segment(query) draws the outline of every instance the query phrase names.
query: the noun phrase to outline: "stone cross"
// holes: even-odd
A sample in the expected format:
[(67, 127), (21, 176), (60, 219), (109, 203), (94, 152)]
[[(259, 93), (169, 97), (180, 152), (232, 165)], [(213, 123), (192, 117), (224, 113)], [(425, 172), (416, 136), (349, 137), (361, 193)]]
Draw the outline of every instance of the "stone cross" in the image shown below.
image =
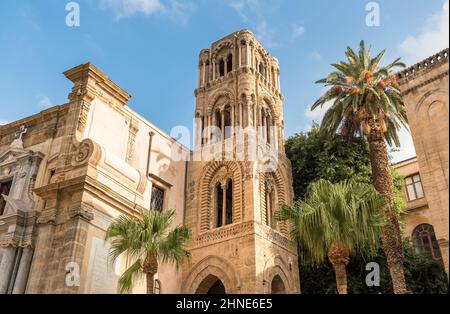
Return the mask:
[(23, 135), (23, 134), (27, 133), (27, 129), (28, 130), (23, 124), (15, 133), (15, 139), (17, 140), (21, 140)]

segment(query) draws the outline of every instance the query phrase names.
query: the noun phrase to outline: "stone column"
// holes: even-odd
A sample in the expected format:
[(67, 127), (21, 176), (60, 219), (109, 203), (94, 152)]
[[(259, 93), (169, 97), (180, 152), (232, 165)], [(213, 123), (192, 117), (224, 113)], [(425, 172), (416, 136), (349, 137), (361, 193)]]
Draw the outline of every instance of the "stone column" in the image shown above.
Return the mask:
[(202, 77), (202, 85), (204, 86), (206, 82), (206, 63), (204, 62), (203, 61)]
[(223, 194), (222, 211), (222, 226), (226, 225), (226, 210), (227, 206), (226, 202), (227, 192), (227, 188), (228, 182), (224, 184), (223, 183), (222, 189), (223, 191), (222, 196)]
[(25, 291), (26, 286), (29, 272), (33, 255), (33, 249), (31, 248), (24, 248), (22, 254), (18, 270), (13, 289), (12, 293), (15, 294), (23, 294)]
[(249, 67), (251, 67), (251, 59), (250, 46), (248, 42), (246, 42), (246, 65)]
[(223, 142), (225, 138), (225, 132), (224, 128), (225, 124), (224, 117), (224, 110), (222, 110), (221, 113), (221, 120), (220, 124), (221, 128), (221, 141)]
[(243, 117), (242, 112), (242, 108), (243, 104), (241, 103), (239, 103), (239, 124), (243, 129), (243, 123), (242, 119)]
[(0, 294), (6, 294), (8, 291), (8, 286), (12, 275), (14, 264), (15, 257), (16, 255), (17, 249), (10, 247), (6, 247), (4, 248), (0, 248), (2, 252), (2, 259), (0, 265)]
[(242, 46), (243, 45), (239, 44), (238, 55), (238, 64), (239, 68), (242, 67)]
[(213, 65), (212, 68), (213, 73), (212, 74), (213, 76), (213, 80), (215, 80), (216, 76), (216, 62), (214, 59), (212, 65)]

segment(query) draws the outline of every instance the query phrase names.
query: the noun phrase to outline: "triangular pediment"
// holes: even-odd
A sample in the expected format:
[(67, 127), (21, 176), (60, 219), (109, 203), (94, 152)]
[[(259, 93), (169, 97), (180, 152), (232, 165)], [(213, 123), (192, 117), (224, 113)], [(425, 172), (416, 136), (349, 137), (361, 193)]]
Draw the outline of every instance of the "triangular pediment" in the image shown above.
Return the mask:
[(4, 164), (7, 164), (16, 160), (22, 157), (29, 156), (34, 156), (41, 153), (38, 153), (34, 152), (31, 150), (24, 149), (18, 148), (9, 148), (8, 150), (0, 154), (0, 166)]

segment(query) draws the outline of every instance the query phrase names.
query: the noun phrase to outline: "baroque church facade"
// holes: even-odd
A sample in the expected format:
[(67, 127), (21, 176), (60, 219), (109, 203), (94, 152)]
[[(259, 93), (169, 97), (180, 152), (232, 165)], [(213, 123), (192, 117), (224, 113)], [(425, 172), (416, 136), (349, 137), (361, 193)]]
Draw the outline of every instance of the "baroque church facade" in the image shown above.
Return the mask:
[[(113, 265), (108, 259), (109, 245), (104, 241), (106, 229), (113, 220), (122, 214), (134, 216), (141, 210), (176, 210), (175, 225), (187, 225), (192, 229), (193, 238), (189, 245), (193, 257), (178, 270), (172, 265), (161, 265), (155, 281), (156, 293), (298, 293), (300, 289), (296, 248), (288, 239), (289, 224), (273, 222), (272, 216), (276, 208), (291, 201), (293, 197), (291, 166), (284, 152), (283, 98), (280, 88), (280, 73), (278, 61), (268, 53), (249, 31), (243, 30), (223, 38), (200, 52), (198, 86), (195, 91), (196, 138), (192, 151), (183, 146), (127, 106), (130, 96), (92, 63), (85, 63), (63, 73), (73, 84), (68, 103), (47, 109), (37, 114), (0, 127), (0, 293), (116, 293), (118, 278), (127, 266), (127, 261), (120, 259)], [(145, 282), (137, 282), (134, 293), (145, 293)], [(188, 158), (173, 158), (173, 151)]]

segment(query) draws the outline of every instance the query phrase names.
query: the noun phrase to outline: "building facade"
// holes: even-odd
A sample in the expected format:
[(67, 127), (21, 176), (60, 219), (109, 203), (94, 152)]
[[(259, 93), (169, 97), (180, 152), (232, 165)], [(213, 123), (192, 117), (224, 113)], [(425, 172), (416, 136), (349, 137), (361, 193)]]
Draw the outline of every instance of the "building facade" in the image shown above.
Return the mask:
[(421, 253), (428, 253), (436, 261), (441, 262), (444, 266), (440, 247), (434, 230), (432, 218), (426, 195), (423, 186), (418, 164), (417, 156), (394, 164), (395, 169), (404, 179), (404, 191), (403, 196), (406, 206), (404, 220), (404, 235), (409, 238), (416, 252)]
[[(413, 140), (417, 155), (417, 168), (423, 188), (422, 192), (426, 197), (426, 201), (428, 205), (427, 218), (432, 226), (439, 246), (445, 268), (448, 273), (449, 253), (449, 130), (449, 50), (445, 49), (403, 71), (398, 75)], [(410, 183), (414, 185), (415, 177)]]
[[(299, 280), (296, 249), (287, 239), (288, 224), (275, 224), (271, 218), (276, 207), (292, 201), (292, 182), (290, 164), (284, 153), (282, 97), (280, 91), (278, 62), (259, 44), (250, 32), (245, 30), (227, 36), (200, 53), (199, 85), (195, 92), (197, 100), (195, 114), (201, 131), (214, 125), (220, 134), (204, 136), (199, 133), (192, 152), (126, 106), (130, 96), (93, 64), (85, 63), (63, 73), (74, 84), (68, 96), (68, 103), (47, 109), (37, 114), (0, 127), (0, 293), (117, 293), (117, 279), (127, 266), (127, 261), (119, 259), (114, 265), (108, 260), (109, 246), (104, 240), (106, 230), (110, 223), (121, 214), (135, 216), (141, 210), (176, 210), (175, 226), (185, 224), (192, 228), (194, 236), (191, 247), (193, 258), (178, 271), (171, 265), (161, 265), (155, 284), (157, 292), (164, 293), (270, 293), (299, 292)], [(239, 148), (237, 138), (244, 132), (228, 131), (231, 126), (260, 127), (261, 136), (255, 144), (258, 151), (274, 153), (262, 161), (245, 155), (237, 160), (236, 155), (251, 145), (246, 134), (243, 149)], [(145, 282), (141, 282), (133, 289), (135, 293), (145, 293)], [(204, 151), (213, 151), (213, 159), (196, 157)], [(271, 169), (264, 166), (270, 158), (278, 160)], [(173, 159), (174, 151), (188, 159)]]

